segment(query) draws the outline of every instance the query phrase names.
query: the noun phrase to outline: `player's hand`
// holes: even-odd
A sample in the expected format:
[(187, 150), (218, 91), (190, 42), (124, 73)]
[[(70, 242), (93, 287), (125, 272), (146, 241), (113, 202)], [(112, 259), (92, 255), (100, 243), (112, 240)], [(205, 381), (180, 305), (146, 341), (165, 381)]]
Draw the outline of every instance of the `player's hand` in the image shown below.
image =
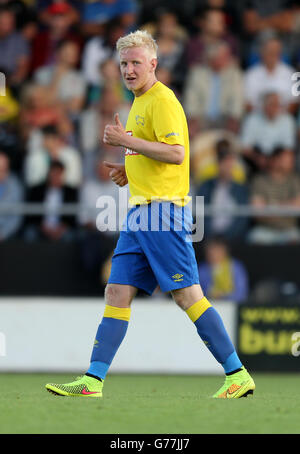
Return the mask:
[(124, 128), (119, 118), (119, 114), (117, 112), (114, 117), (115, 123), (114, 125), (106, 125), (104, 130), (104, 134), (103, 141), (106, 144), (116, 146), (125, 146), (125, 142), (128, 137)]
[(128, 181), (125, 169), (125, 165), (116, 163), (112, 163), (105, 161), (102, 163), (107, 167), (112, 169), (109, 174), (109, 175), (114, 183), (121, 187), (125, 186), (128, 182)]

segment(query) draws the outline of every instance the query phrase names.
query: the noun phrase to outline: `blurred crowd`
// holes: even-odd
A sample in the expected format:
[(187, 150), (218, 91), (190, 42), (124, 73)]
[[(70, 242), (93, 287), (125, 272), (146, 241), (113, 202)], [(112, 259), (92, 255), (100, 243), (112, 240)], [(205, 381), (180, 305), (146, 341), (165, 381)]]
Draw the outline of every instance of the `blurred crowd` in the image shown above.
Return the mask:
[[(300, 243), (300, 224), (297, 216), (261, 216), (254, 219), (224, 211), (246, 205), (259, 208), (271, 205), (300, 208), (300, 87), (297, 83), (300, 69), (300, 1), (290, 0), (201, 0), (186, 0), (182, 2), (163, 0), (69, 0), (0, 0), (0, 72), (5, 75), (6, 91), (3, 97), (3, 76), (0, 82), (0, 207), (24, 202), (41, 204), (49, 210), (37, 215), (6, 214), (0, 211), (0, 241), (17, 236), (31, 242), (40, 238), (56, 241), (73, 239), (80, 232), (85, 232), (89, 247), (96, 252), (99, 245), (94, 213), (86, 208), (94, 208), (99, 195), (117, 195), (117, 187), (110, 181), (109, 170), (103, 164), (103, 160), (123, 162), (123, 150), (105, 145), (102, 140), (104, 125), (112, 122), (114, 113), (118, 112), (124, 125), (134, 96), (122, 84), (115, 45), (119, 37), (138, 28), (148, 30), (157, 40), (159, 51), (157, 78), (174, 90), (184, 107), (189, 125), (191, 148), (191, 194), (205, 196), (205, 203), (214, 208), (214, 214), (205, 218), (205, 238), (221, 236), (228, 241), (237, 240), (266, 244)], [(60, 214), (54, 210), (68, 203), (83, 205), (85, 210), (77, 214)]]

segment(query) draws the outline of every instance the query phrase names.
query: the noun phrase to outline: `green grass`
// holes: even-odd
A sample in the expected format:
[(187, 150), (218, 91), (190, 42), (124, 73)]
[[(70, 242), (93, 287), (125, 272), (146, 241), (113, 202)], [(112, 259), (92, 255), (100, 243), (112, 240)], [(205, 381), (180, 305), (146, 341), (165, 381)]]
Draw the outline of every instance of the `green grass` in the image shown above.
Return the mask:
[(254, 375), (257, 388), (253, 397), (229, 400), (219, 400), (209, 398), (222, 383), (223, 377), (191, 376), (164, 376), (112, 375), (106, 380), (103, 399), (55, 397), (44, 389), (45, 382), (56, 382), (61, 383), (70, 381), (75, 377), (69, 375), (37, 374), (0, 374), (0, 433), (53, 433), (60, 434), (81, 433), (114, 434), (147, 433), (168, 434), (185, 433), (258, 433), (300, 433), (299, 410), (300, 406), (299, 375), (259, 374)]

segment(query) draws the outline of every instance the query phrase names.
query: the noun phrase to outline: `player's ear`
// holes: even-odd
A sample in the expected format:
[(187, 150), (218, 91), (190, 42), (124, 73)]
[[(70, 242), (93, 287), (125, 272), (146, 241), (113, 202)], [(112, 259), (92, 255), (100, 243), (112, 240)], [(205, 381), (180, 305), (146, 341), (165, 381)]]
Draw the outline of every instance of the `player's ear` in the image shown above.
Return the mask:
[(156, 70), (158, 62), (158, 59), (156, 58), (152, 58), (151, 61), (151, 65), (154, 73), (155, 69)]

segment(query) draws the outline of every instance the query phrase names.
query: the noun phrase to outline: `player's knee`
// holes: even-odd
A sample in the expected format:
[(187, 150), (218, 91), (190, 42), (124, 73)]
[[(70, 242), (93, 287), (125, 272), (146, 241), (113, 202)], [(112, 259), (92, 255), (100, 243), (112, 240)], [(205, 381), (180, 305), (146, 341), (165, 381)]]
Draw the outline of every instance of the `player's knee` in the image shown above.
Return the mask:
[(125, 288), (120, 288), (122, 287), (114, 284), (108, 284), (105, 289), (105, 300), (107, 305), (118, 307), (130, 307), (131, 301), (131, 299), (127, 293)]
[(196, 284), (189, 287), (184, 288), (172, 291), (172, 296), (177, 305), (184, 310), (186, 310), (192, 305), (196, 302), (200, 300), (204, 297), (204, 295), (200, 286)]
[(179, 307), (183, 309), (185, 309), (186, 301), (184, 294), (177, 292), (172, 292), (172, 296), (174, 300)]

